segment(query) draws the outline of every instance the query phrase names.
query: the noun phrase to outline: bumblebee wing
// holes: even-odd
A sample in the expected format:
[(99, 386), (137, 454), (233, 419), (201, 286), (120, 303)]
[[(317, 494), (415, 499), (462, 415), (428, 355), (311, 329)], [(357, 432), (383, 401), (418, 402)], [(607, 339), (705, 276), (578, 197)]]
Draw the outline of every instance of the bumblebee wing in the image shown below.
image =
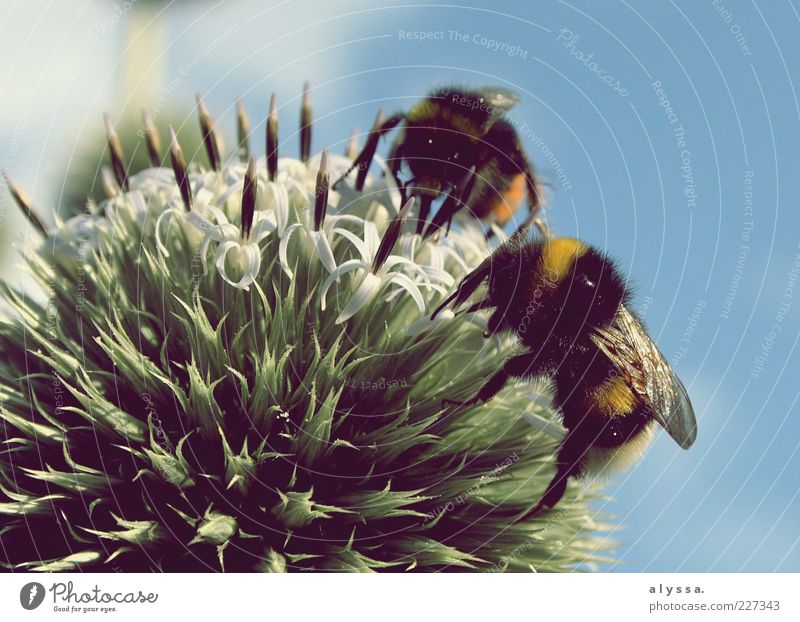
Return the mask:
[(485, 133), (500, 117), (511, 109), (519, 102), (519, 98), (513, 91), (499, 87), (485, 87), (477, 91), (484, 103), (489, 106), (491, 111), (483, 127)]
[(639, 322), (624, 306), (620, 306), (610, 328), (595, 331), (592, 336), (593, 341), (617, 368), (633, 389), (649, 408), (654, 418), (682, 448), (687, 449), (694, 443), (697, 431), (696, 417), (684, 385), (674, 373), (663, 355)]
[(509, 110), (519, 102), (519, 97), (513, 91), (499, 87), (492, 86), (479, 89), (477, 91), (484, 100), (484, 103), (501, 112), (505, 112)]

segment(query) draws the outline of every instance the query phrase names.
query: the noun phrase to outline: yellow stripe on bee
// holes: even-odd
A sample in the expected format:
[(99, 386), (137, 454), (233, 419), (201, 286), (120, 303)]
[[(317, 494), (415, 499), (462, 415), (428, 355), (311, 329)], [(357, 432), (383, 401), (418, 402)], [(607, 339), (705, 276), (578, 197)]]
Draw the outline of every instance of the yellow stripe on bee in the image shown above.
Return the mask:
[(475, 137), (479, 137), (482, 134), (480, 126), (472, 121), (470, 117), (460, 111), (452, 111), (447, 107), (436, 101), (429, 98), (425, 98), (413, 106), (409, 111), (406, 116), (413, 124), (436, 126), (439, 120), (448, 122), (456, 131)]
[(604, 413), (610, 415), (623, 415), (631, 412), (634, 406), (636, 399), (632, 391), (623, 379), (619, 377), (613, 377), (605, 381), (597, 390), (594, 396), (597, 407)]
[(575, 260), (587, 252), (587, 246), (579, 240), (571, 238), (556, 238), (546, 242), (542, 250), (541, 263), (543, 273), (546, 278), (555, 282), (559, 282), (567, 275)]

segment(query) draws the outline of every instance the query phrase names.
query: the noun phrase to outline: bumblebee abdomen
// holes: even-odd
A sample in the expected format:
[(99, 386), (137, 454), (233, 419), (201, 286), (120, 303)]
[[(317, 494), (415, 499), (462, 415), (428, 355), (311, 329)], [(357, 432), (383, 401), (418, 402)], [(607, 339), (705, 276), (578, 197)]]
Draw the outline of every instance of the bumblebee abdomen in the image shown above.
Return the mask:
[(629, 467), (641, 457), (651, 442), (657, 427), (656, 421), (649, 420), (635, 430), (624, 443), (614, 446), (606, 446), (595, 444), (591, 445), (587, 451), (583, 464), (583, 471), (594, 474), (609, 474), (623, 470)]
[(586, 440), (596, 446), (615, 447), (624, 443), (638, 432), (648, 421), (648, 411), (644, 403), (629, 383), (591, 341), (585, 340), (571, 346), (553, 375), (556, 391), (556, 401), (563, 414), (565, 427), (586, 435)]
[(510, 178), (506, 178), (498, 174), (493, 170), (486, 171), (491, 168), (487, 166), (481, 170), (482, 180), (476, 184), (469, 202), (472, 213), (481, 220), (490, 220), (501, 226), (506, 224), (515, 214), (527, 193), (527, 182), (524, 174), (520, 173)]

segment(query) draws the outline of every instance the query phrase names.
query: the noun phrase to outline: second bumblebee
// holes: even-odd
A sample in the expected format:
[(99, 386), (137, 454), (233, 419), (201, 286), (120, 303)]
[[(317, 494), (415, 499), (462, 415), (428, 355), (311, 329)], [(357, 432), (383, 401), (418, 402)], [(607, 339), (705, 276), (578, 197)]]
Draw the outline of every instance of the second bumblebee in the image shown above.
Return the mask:
[(487, 335), (500, 331), (514, 333), (527, 351), (512, 357), (488, 380), (473, 399), (452, 403), (462, 406), (492, 399), (511, 377), (547, 377), (553, 380), (555, 405), (561, 410), (566, 433), (558, 451), (556, 473), (533, 513), (556, 505), (564, 494), (568, 478), (625, 466), (642, 454), (658, 424), (683, 448), (690, 448), (696, 437), (696, 419), (685, 388), (636, 317), (628, 310), (629, 294), (622, 277), (608, 256), (573, 238), (543, 238), (530, 242), (523, 241), (523, 235), (515, 235), (465, 278), (452, 295), (435, 311), (434, 316), (448, 305), (460, 306), (488, 279), (486, 296), (468, 310), (494, 309), (488, 321)]

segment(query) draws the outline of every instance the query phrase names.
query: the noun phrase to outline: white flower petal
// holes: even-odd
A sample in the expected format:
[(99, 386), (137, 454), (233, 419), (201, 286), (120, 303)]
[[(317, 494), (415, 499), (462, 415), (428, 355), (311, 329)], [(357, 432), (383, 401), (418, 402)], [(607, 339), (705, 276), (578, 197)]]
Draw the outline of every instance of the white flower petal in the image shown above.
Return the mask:
[[(200, 232), (205, 235), (206, 234), (217, 227), (217, 225), (200, 215), (196, 209), (185, 213), (182, 206), (174, 209), (184, 214), (187, 221)], [(227, 224), (226, 220), (225, 222), (220, 224)]]
[(325, 233), (320, 231), (312, 231), (310, 233), (313, 244), (322, 264), (329, 273), (334, 271), (336, 268), (336, 264), (329, 241)]
[(157, 248), (165, 257), (169, 257), (169, 253), (162, 241), (161, 228), (165, 218), (169, 219), (167, 223), (168, 228), (172, 221), (172, 217), (179, 214), (179, 208), (171, 207), (165, 210), (161, 213), (156, 221), (155, 230), (154, 234)]
[(346, 222), (355, 224), (363, 228), (364, 219), (357, 216), (345, 214), (337, 214), (326, 217), (323, 229), (331, 229), (334, 224)]
[(431, 319), (430, 315), (426, 315), (413, 322), (406, 330), (406, 334), (410, 336), (415, 336), (429, 331), (440, 326), (445, 323), (452, 320), (455, 316), (454, 312), (449, 309), (445, 309), (438, 314), (436, 318)]
[(421, 313), (424, 313), (425, 307), (425, 301), (416, 283), (411, 278), (404, 274), (400, 273), (394, 273), (383, 278), (389, 282), (394, 283), (404, 288), (412, 297), (412, 298), (417, 305)]
[(290, 178), (301, 180), (309, 174), (308, 166), (305, 163), (298, 159), (289, 157), (279, 157), (278, 162), (278, 180), (282, 182), (286, 181)]
[(336, 320), (336, 324), (341, 324), (353, 316), (360, 310), (371, 302), (379, 292), (383, 283), (382, 279), (369, 272), (365, 274), (364, 279), (346, 305)]
[(419, 274), (425, 282), (425, 286), (430, 286), (430, 281), (423, 267), (408, 259), (395, 255), (390, 255), (386, 260), (381, 268), (380, 272), (384, 274), (389, 273), (389, 270), (393, 267), (399, 265), (405, 266)]
[[(215, 202), (219, 205), (225, 206), (231, 198), (236, 198), (239, 205), (241, 204), (241, 198), (244, 182), (243, 177), (230, 183), (222, 194), (217, 197)], [(210, 206), (210, 201), (208, 205)]]
[(348, 239), (356, 248), (361, 256), (361, 260), (367, 263), (371, 263), (374, 257), (374, 254), (370, 254), (366, 245), (359, 237), (347, 230), (339, 228), (334, 228), (331, 235), (338, 234)]
[(253, 224), (250, 233), (250, 239), (254, 241), (259, 242), (269, 235), (277, 229), (277, 225), (274, 213), (260, 212), (255, 212)]
[(148, 206), (141, 191), (132, 191), (127, 194), (133, 212), (137, 217), (141, 218), (140, 222), (143, 222), (148, 210)]
[(306, 186), (301, 182), (292, 178), (288, 178), (285, 183), (298, 193), (301, 201), (306, 204), (310, 204), (311, 200), (311, 194)]
[(422, 266), (422, 269), (432, 282), (443, 285), (447, 287), (451, 287), (455, 285), (455, 280), (453, 276), (445, 270), (428, 266)]
[[(247, 290), (249, 289), (249, 285), (253, 283), (259, 272), (261, 263), (261, 254), (259, 246), (254, 243), (245, 244), (243, 245), (236, 241), (228, 240), (220, 244), (217, 249), (216, 262), (216, 266), (219, 273), (225, 281), (237, 288)], [(225, 264), (227, 256), (230, 252), (236, 250), (240, 264), (243, 271), (241, 278), (237, 281), (232, 280), (228, 275)]]
[(273, 203), (272, 207), (276, 219), (278, 235), (282, 235), (285, 228), (288, 222), (289, 214), (289, 197), (285, 186), (278, 183), (269, 183), (269, 187), (273, 198)]
[(207, 257), (209, 248), (212, 241), (220, 242), (233, 241), (238, 239), (239, 235), (239, 231), (235, 226), (225, 222), (224, 224), (214, 225), (205, 231), (200, 251), (202, 265), (205, 275), (207, 272)]
[(299, 223), (295, 223), (288, 227), (280, 238), (279, 249), (279, 261), (283, 270), (291, 280), (293, 277), (293, 273), (288, 263), (288, 248), (289, 240), (293, 232), (297, 229), (305, 230), (304, 229), (303, 225)]
[(131, 187), (138, 188), (152, 188), (156, 190), (160, 187), (168, 187), (174, 185), (174, 174), (171, 168), (161, 167), (152, 167), (143, 170), (131, 176), (129, 180)]
[(327, 300), (326, 302), (327, 293), (333, 283), (338, 281), (344, 274), (357, 270), (362, 269), (368, 270), (369, 268), (363, 261), (353, 259), (353, 260), (346, 261), (340, 265), (333, 271), (329, 275), (324, 283), (320, 293), (321, 300), (320, 307), (322, 311), (326, 310)]
[(247, 290), (250, 284), (254, 282), (258, 275), (261, 265), (261, 250), (258, 244), (253, 243), (242, 246), (245, 255), (246, 265), (245, 272), (239, 282), (237, 287)]
[(371, 258), (374, 258), (380, 245), (380, 236), (374, 222), (369, 221), (365, 221), (364, 226), (364, 242), (366, 246), (367, 252)]
[(448, 245), (443, 244), (437, 247), (441, 252), (444, 259), (444, 254), (449, 256), (458, 263), (464, 274), (465, 274), (471, 271), (469, 267), (461, 255)]
[(418, 236), (414, 235), (402, 236), (399, 243), (400, 255), (411, 260), (415, 260), (416, 250), (416, 243)]
[(204, 187), (202, 187), (193, 192), (193, 208), (202, 210), (212, 205), (215, 198), (214, 192)]

